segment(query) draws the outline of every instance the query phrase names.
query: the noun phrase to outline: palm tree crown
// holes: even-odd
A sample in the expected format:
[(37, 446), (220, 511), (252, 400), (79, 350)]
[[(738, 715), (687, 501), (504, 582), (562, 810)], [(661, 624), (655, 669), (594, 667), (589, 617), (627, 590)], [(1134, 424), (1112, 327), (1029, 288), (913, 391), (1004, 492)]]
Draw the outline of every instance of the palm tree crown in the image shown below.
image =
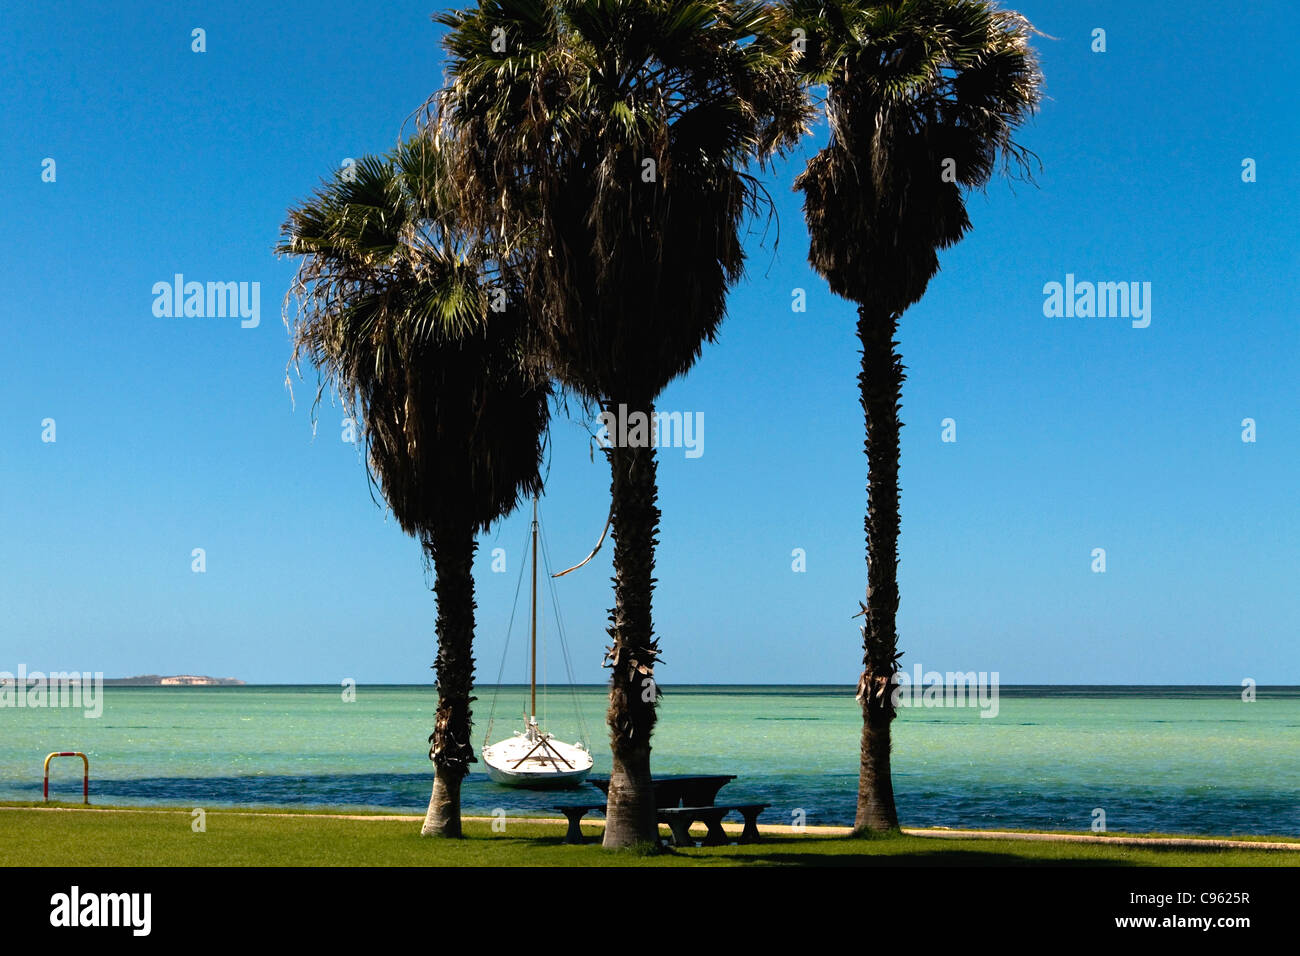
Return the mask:
[(740, 277), (744, 256), (739, 232), (742, 219), (758, 203), (759, 187), (745, 166), (793, 143), (805, 121), (804, 102), (792, 75), (778, 69), (794, 57), (788, 48), (754, 38), (768, 13), (762, 5), (687, 0), (556, 0), (486, 0), (474, 8), (436, 18), (452, 29), (446, 40), (452, 81), (442, 104), (465, 145), (472, 179), (482, 190), (472, 201), (488, 229), (524, 237), (539, 250), (527, 293), (541, 303), (540, 327), (558, 379), (599, 403), (617, 395), (650, 401), (671, 379), (690, 368), (723, 319), (727, 289)]
[(539, 470), (548, 415), (549, 385), (523, 370), (521, 337), (528, 324), (511, 272), (498, 266), (492, 245), (466, 234), (456, 219), (445, 144), (432, 135), (407, 140), (387, 158), (365, 157), (353, 169), (340, 171), (312, 200), (290, 211), (279, 252), (304, 257), (295, 286), (301, 311), (294, 329), (294, 360), (309, 358), (364, 429), (369, 466), (402, 529), (421, 537), (453, 515), (481, 532), (542, 487)]
[(1013, 131), (1037, 109), (1043, 81), (1029, 40), (1032, 29), (1024, 17), (981, 0), (791, 0), (790, 16), (808, 31), (808, 49), (802, 65), (810, 82), (824, 84), (831, 138), (795, 182), (803, 192), (811, 239), (810, 262), (836, 293), (860, 304), (880, 296), (900, 311), (919, 300), (939, 266), (937, 252), (959, 240), (970, 227), (964, 200), (965, 190), (987, 184), (999, 161), (1026, 173), (1032, 155), (1013, 140)]

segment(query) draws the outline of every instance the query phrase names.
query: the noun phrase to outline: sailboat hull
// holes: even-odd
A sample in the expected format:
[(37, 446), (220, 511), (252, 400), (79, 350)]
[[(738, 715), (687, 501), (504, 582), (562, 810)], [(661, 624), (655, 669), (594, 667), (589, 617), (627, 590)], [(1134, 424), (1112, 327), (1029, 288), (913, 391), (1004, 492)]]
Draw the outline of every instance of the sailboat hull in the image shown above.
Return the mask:
[(516, 788), (539, 790), (568, 789), (580, 786), (586, 779), (591, 769), (569, 772), (520, 773), (494, 767), (488, 765), (488, 774), (495, 783)]
[(592, 768), (593, 759), (585, 749), (548, 738), (544, 745), (520, 735), (483, 749), (482, 757), (491, 779), (501, 785), (519, 788), (542, 790), (571, 788), (583, 784)]

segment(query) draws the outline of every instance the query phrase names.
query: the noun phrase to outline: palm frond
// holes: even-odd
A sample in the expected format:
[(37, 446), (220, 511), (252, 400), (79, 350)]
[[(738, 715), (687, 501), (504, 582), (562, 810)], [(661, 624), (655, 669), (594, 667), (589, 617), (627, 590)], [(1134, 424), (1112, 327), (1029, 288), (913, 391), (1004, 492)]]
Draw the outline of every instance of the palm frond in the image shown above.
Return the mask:
[(935, 252), (957, 242), (969, 227), (963, 190), (983, 187), (999, 167), (1012, 176), (1030, 176), (1034, 155), (1014, 140), (1015, 132), (1033, 115), (1041, 98), (1042, 76), (1029, 41), (1033, 28), (1022, 15), (1000, 9), (988, 0), (788, 0), (788, 20), (808, 31), (810, 52), (799, 64), (807, 82), (826, 84), (826, 111), (831, 133), (829, 143), (797, 179), (811, 233), (810, 262), (827, 279), (833, 291), (859, 303), (881, 296), (901, 310), (920, 298), (939, 265)]
[[(328, 389), (363, 429), (368, 470), (403, 529), (431, 547), (434, 529), (453, 525), (483, 529), (515, 507), (522, 496), (540, 491), (540, 470), (549, 410), (550, 385), (523, 360), (528, 319), (519, 279), (494, 241), (467, 228), (458, 215), (453, 168), (445, 141), (421, 134), (383, 157), (367, 157), (323, 184), (309, 200), (289, 211), (277, 250), (301, 260), (285, 313), (294, 305), (292, 366), (305, 359), (320, 372), (317, 404)], [(508, 308), (496, 312), (493, 301), (502, 297)]]

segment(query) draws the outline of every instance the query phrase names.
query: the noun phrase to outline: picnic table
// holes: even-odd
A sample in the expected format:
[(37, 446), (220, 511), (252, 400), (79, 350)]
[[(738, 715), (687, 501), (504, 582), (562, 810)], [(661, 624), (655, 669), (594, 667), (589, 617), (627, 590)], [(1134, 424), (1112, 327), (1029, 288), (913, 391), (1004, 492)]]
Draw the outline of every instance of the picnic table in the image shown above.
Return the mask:
[[(672, 842), (674, 846), (691, 846), (695, 844), (688, 832), (694, 822), (703, 822), (707, 828), (704, 845), (722, 845), (730, 841), (720, 822), (729, 811), (739, 812), (745, 821), (740, 843), (757, 842), (759, 838), (756, 822), (758, 816), (769, 804), (753, 804), (722, 806), (716, 804), (717, 793), (736, 776), (732, 775), (664, 775), (652, 779), (659, 822), (668, 824), (673, 835)], [(580, 821), (586, 812), (605, 809), (601, 804), (557, 806), (564, 813), (569, 822), (566, 843), (582, 843)], [(587, 778), (608, 797), (610, 778)]]
[[(735, 774), (711, 775), (678, 775), (659, 775), (653, 778), (656, 808), (661, 809), (683, 806), (713, 806), (721, 788), (737, 778)], [(610, 781), (607, 777), (589, 777), (588, 781), (608, 796)]]

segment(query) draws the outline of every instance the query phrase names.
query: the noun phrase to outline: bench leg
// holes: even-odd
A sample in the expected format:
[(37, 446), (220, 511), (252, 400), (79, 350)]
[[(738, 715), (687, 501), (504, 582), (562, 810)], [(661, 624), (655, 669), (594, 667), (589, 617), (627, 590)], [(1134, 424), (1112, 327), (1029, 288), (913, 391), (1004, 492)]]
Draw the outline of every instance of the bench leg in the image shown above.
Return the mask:
[(568, 827), (564, 841), (567, 844), (582, 844), (584, 840), (580, 826), (581, 817), (585, 814), (580, 814), (568, 813)]
[(695, 844), (689, 833), (689, 828), (694, 821), (682, 815), (673, 815), (668, 821), (672, 835), (672, 845), (676, 847), (693, 847)]
[(708, 831), (703, 841), (703, 846), (712, 846), (727, 845), (731, 840), (722, 825), (720, 815), (712, 815), (707, 821)]
[(750, 810), (746, 811), (741, 811), (744, 818), (744, 827), (741, 835), (738, 842), (742, 844), (759, 842), (761, 838), (756, 822), (761, 810)]

